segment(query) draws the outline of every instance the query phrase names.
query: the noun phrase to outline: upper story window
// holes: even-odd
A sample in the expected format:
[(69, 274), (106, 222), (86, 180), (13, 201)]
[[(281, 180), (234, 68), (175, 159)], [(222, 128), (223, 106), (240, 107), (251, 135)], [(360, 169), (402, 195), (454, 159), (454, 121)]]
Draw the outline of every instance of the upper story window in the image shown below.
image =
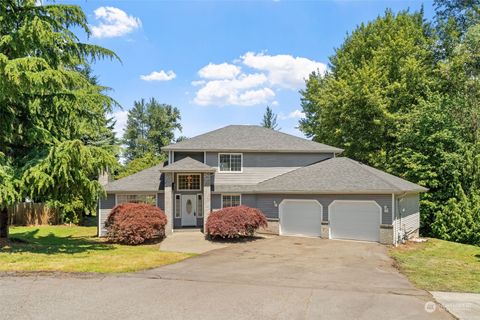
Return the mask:
[(177, 177), (177, 190), (193, 190), (197, 191), (201, 190), (201, 179), (200, 174), (178, 174)]
[(220, 154), (219, 155), (219, 172), (242, 172), (242, 164), (243, 160), (242, 158), (242, 154), (236, 153), (222, 153)]

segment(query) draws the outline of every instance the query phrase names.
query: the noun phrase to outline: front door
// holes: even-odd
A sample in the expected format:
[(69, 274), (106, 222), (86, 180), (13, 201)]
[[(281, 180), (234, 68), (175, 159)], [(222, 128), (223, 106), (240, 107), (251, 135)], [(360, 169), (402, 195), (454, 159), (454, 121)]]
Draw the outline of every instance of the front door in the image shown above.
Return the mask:
[(181, 199), (182, 206), (181, 204), (182, 219), (181, 217), (182, 226), (196, 226), (196, 196), (194, 195), (183, 195), (182, 194)]

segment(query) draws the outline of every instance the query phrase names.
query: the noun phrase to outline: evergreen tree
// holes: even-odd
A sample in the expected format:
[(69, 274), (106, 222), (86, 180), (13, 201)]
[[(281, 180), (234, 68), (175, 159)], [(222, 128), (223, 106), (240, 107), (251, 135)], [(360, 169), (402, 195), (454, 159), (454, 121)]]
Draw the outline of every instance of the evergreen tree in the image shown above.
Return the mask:
[(266, 110), (263, 116), (263, 119), (261, 124), (263, 127), (275, 130), (281, 130), (278, 126), (277, 120), (277, 116), (269, 106), (268, 107), (267, 105)]
[(141, 158), (148, 153), (158, 157), (162, 156), (161, 148), (173, 142), (175, 137), (175, 130), (181, 130), (180, 118), (180, 111), (176, 108), (166, 104), (160, 104), (153, 97), (146, 103), (144, 99), (134, 102), (134, 106), (128, 113), (127, 125), (124, 134), (123, 141), (126, 146), (124, 153), (127, 163), (135, 159)]
[[(83, 30), (88, 36), (90, 31), (84, 14), (79, 6), (55, 4), (47, 5), (37, 5), (35, 0), (3, 0), (0, 9), (0, 118), (0, 180), (0, 216), (5, 217), (7, 206), (27, 196), (35, 201), (41, 201), (57, 208), (75, 221), (82, 212), (95, 210), (96, 201), (103, 191), (97, 180), (98, 174), (108, 166), (115, 167), (116, 161), (112, 146), (107, 143), (98, 143), (103, 134), (108, 131), (106, 115), (115, 102), (103, 92), (107, 89), (98, 85), (81, 70), (97, 59), (117, 58), (113, 52), (98, 46), (80, 42), (71, 29)], [(6, 236), (4, 219), (0, 217), (0, 236)]]

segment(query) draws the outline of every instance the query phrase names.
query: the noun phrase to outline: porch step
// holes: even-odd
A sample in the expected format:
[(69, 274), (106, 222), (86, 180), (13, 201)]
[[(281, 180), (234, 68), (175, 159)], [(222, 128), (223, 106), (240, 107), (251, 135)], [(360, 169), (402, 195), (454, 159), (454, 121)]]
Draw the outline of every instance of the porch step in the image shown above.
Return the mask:
[(201, 229), (199, 228), (179, 228), (177, 229), (173, 229), (174, 234), (176, 232), (201, 232)]

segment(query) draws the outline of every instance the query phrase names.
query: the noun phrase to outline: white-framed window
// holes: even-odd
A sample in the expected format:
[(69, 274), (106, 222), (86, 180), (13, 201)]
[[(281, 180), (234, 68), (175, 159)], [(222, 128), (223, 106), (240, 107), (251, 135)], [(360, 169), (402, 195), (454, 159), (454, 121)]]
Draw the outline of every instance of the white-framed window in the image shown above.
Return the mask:
[(197, 194), (197, 217), (203, 217), (203, 195), (201, 194)]
[(175, 197), (175, 218), (181, 218), (181, 196), (180, 194), (176, 194)]
[(118, 205), (124, 203), (144, 203), (152, 205), (156, 205), (156, 195), (154, 194), (117, 194), (116, 199), (116, 204)]
[(177, 177), (177, 190), (182, 191), (192, 190), (195, 191), (200, 191), (201, 189), (201, 175), (199, 174), (178, 174)]
[(229, 207), (241, 206), (241, 195), (239, 194), (222, 194), (221, 197), (221, 202), (222, 208)]
[(243, 162), (243, 154), (239, 153), (219, 153), (218, 158), (219, 172), (242, 172)]

